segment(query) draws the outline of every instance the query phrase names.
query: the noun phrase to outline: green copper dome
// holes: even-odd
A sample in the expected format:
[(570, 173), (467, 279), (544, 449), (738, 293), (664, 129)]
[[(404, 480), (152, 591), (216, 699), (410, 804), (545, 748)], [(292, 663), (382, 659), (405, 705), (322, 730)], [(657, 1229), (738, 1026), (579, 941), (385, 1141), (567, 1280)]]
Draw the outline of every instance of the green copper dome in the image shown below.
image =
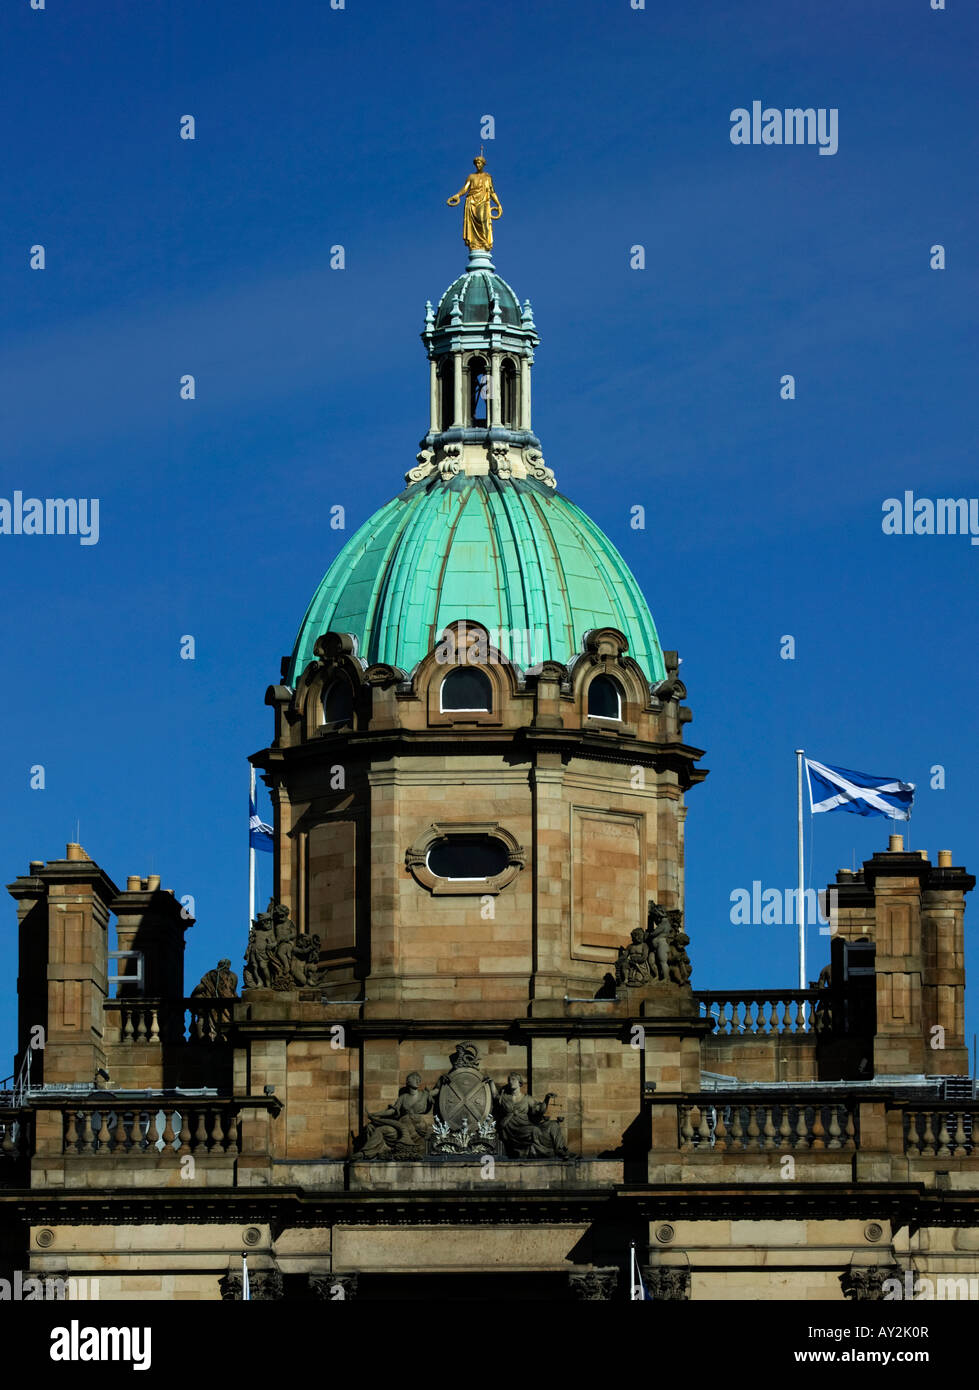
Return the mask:
[(487, 324), (491, 321), (494, 298), (499, 305), (500, 319), (503, 325), (517, 326), (521, 325), (521, 309), (516, 293), (494, 269), (487, 253), (476, 253), (471, 259), (471, 264), (479, 268), (471, 268), (452, 283), (442, 296), (436, 312), (435, 327), (439, 329), (450, 326), (453, 321), (453, 311), (456, 300), (461, 323), (469, 324)]
[(654, 622), (637, 583), (620, 554), (595, 523), (565, 496), (533, 480), (503, 480), (491, 475), (424, 478), (381, 507), (346, 543), (314, 594), (302, 624), (292, 656), (288, 679), (292, 685), (312, 658), (315, 639), (328, 630), (353, 634), (358, 638), (360, 656), (370, 663), (387, 663), (408, 671), (437, 644), (447, 623), (457, 619), (479, 622), (489, 629), (523, 630), (532, 634), (532, 651), (543, 659), (567, 663), (581, 649), (583, 635), (592, 628), (613, 627), (626, 634), (630, 653), (652, 683), (665, 678), (665, 666)]

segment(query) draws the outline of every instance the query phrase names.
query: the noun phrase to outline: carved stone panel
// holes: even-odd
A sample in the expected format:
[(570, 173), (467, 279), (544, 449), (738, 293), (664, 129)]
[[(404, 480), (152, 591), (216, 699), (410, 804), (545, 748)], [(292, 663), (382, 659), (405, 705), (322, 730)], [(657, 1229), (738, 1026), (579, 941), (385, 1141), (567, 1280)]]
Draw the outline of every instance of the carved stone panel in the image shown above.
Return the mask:
[(574, 806), (571, 811), (572, 872), (571, 953), (574, 958), (612, 963), (621, 941), (623, 923), (640, 923), (645, 917), (645, 818), (640, 814), (612, 812)]

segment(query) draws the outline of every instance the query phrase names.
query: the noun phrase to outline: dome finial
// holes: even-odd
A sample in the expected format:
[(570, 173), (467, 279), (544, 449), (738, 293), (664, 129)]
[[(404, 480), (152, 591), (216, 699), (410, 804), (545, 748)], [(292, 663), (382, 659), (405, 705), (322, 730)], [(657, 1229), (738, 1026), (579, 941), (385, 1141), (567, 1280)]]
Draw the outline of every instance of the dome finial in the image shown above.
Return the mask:
[(491, 175), (485, 171), (485, 159), (482, 153), (474, 159), (475, 173), (470, 174), (460, 190), (447, 199), (447, 205), (456, 207), (465, 195), (463, 219), (463, 239), (471, 252), (491, 250), (493, 242), (492, 222), (502, 216), (503, 210), (495, 191)]

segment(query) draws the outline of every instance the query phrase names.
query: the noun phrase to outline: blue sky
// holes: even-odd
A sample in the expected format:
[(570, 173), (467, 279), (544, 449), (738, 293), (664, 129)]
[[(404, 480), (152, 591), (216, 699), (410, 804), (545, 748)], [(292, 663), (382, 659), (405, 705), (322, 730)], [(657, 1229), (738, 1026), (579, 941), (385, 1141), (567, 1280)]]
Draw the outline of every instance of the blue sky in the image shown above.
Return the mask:
[[(464, 267), (459, 211), (444, 206), (469, 171), (485, 113), (497, 123), (486, 153), (506, 215), (497, 227), (496, 266), (533, 308), (542, 339), (534, 372), (535, 427), (560, 484), (618, 543), (647, 593), (664, 647), (679, 649), (709, 779), (689, 796), (687, 914), (697, 988), (792, 986), (796, 974), (794, 928), (731, 926), (730, 893), (754, 881), (786, 888), (795, 881), (794, 746), (821, 759), (918, 783), (909, 844), (979, 867), (975, 721), (978, 550), (962, 537), (884, 537), (880, 504), (890, 495), (967, 496), (975, 493), (976, 15), (963, 0), (935, 13), (927, 0), (699, 3), (535, 3), (483, 10), (446, 3), (169, 0), (165, 7), (91, 0), (6, 0), (0, 22), (6, 176), (0, 258), (4, 330), (0, 347), (1, 495), (99, 497), (101, 540), (0, 536), (0, 635), (7, 658), (0, 770), (5, 882), (79, 838), (116, 881), (147, 872), (197, 901), (198, 925), (188, 934), (187, 988), (224, 953), (239, 961), (247, 937), (245, 758), (272, 737), (264, 696), (293, 640), (310, 595), (345, 537), (327, 525), (331, 505), (347, 507), (347, 534), (399, 488), (427, 425), (427, 366), (419, 338), (424, 309)], [(731, 145), (730, 112), (757, 99), (767, 106), (839, 108), (839, 149)], [(890, 824), (837, 813), (815, 824), (813, 885), (885, 846)], [(13, 903), (0, 944), (11, 1053), (16, 965)], [(196, 375), (197, 400), (178, 399), (182, 373)], [(979, 979), (974, 930), (967, 912), (968, 966)], [(46, 270), (28, 269), (28, 247), (45, 245)], [(196, 141), (177, 138), (182, 114), (196, 116)], [(947, 270), (928, 268), (933, 243), (947, 247)], [(779, 399), (782, 374), (796, 376), (797, 399)], [(195, 635), (196, 660), (179, 659), (181, 635)], [(329, 247), (345, 246), (346, 269), (330, 270)], [(933, 765), (946, 767), (946, 790), (928, 789)], [(782, 635), (796, 637), (796, 660), (779, 659)], [(634, 504), (646, 506), (646, 531), (628, 526)], [(629, 269), (632, 245), (645, 246), (646, 270)], [(32, 764), (45, 766), (45, 790), (29, 789)]]

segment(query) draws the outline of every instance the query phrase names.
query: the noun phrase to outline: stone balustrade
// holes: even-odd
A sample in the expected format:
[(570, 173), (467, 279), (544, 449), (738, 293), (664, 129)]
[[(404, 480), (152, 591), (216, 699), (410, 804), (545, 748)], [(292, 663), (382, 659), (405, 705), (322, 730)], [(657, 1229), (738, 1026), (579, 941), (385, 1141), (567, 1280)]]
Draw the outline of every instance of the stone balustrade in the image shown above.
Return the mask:
[(827, 1150), (856, 1149), (859, 1145), (858, 1102), (854, 1101), (785, 1095), (778, 1097), (717, 1093), (678, 1107), (679, 1148), (684, 1151), (713, 1150), (718, 1151)]
[(0, 1114), (0, 1164), (6, 1167), (30, 1152), (29, 1116), (22, 1113)]
[(165, 1001), (159, 998), (123, 997), (105, 1001), (106, 1031), (107, 1042), (124, 1045), (174, 1043), (223, 1043), (229, 1040), (233, 1013), (233, 1000), (196, 997), (177, 1001)]
[(975, 1152), (975, 1137), (979, 1123), (979, 1104), (949, 1108), (947, 1103), (925, 1109), (916, 1103), (904, 1107), (904, 1148), (907, 1155), (913, 1157), (967, 1157)]
[(169, 1152), (180, 1155), (210, 1153), (238, 1155), (240, 1145), (238, 1104), (225, 1100), (205, 1100), (177, 1099), (111, 1102), (107, 1099), (102, 1102), (72, 1102), (63, 1108), (63, 1153), (76, 1155), (111, 1154), (116, 1158)]
[(826, 991), (813, 990), (741, 991), (693, 991), (702, 1015), (715, 1019), (715, 1036), (750, 1034), (801, 1034), (814, 1032), (817, 1001), (826, 998)]

